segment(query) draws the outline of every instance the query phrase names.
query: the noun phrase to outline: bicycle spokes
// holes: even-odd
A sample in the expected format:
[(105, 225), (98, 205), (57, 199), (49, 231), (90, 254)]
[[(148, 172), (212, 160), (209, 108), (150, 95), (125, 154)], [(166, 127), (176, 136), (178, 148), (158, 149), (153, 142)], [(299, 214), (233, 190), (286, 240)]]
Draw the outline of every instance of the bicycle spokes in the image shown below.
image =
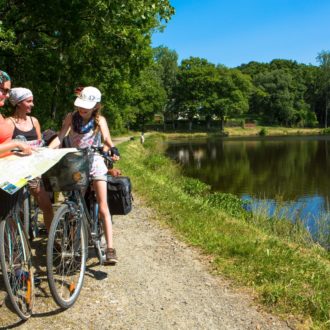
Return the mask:
[(70, 307), (77, 298), (81, 289), (82, 285), (87, 250), (86, 245), (87, 245), (86, 236), (82, 222), (78, 215), (74, 213), (65, 205), (59, 209), (54, 218), (54, 222), (50, 231), (49, 244), (47, 248), (47, 266), (48, 278), (52, 294), (55, 300), (61, 307), (66, 308)]
[(33, 273), (31, 259), (31, 254), (27, 239), (20, 222), (11, 215), (1, 222), (0, 231), (1, 251), (0, 249), (1, 259), (1, 264), (3, 276), (8, 295), (12, 303), (15, 310), (22, 319), (26, 319), (31, 315), (34, 302), (34, 288)]

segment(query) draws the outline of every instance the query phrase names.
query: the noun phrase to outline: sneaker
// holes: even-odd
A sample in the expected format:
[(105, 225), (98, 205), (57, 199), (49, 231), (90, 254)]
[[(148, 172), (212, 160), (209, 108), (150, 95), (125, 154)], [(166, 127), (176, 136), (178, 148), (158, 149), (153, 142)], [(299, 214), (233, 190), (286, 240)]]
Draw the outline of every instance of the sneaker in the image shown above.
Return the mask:
[(116, 250), (112, 248), (107, 248), (105, 251), (105, 257), (104, 265), (115, 265), (118, 261), (116, 254)]

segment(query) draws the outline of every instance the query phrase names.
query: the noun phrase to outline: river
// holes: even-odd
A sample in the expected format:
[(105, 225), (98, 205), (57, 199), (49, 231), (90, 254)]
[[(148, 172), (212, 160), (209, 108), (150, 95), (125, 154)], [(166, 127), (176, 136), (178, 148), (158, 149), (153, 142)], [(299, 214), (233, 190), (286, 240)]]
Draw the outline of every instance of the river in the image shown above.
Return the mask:
[[(328, 218), (330, 191), (329, 193), (330, 157), (330, 136), (281, 136), (279, 137), (209, 138), (171, 140), (167, 142), (166, 154), (171, 158), (182, 164), (184, 174), (191, 177), (197, 178), (211, 186), (213, 191), (232, 193), (244, 199), (251, 199), (253, 210), (260, 209), (261, 205), (266, 206), (269, 213), (280, 212), (285, 212), (287, 217), (294, 219), (300, 217), (314, 236), (320, 229), (319, 219)], [(324, 230), (324, 223), (321, 228)]]

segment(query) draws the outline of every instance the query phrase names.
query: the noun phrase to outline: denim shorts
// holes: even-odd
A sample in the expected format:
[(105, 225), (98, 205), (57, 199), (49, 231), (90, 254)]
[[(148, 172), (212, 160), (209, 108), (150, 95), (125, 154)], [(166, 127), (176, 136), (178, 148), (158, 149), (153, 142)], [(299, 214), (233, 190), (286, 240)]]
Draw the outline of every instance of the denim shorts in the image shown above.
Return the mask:
[(95, 181), (107, 181), (107, 173), (103, 175), (98, 175), (92, 176), (92, 180)]

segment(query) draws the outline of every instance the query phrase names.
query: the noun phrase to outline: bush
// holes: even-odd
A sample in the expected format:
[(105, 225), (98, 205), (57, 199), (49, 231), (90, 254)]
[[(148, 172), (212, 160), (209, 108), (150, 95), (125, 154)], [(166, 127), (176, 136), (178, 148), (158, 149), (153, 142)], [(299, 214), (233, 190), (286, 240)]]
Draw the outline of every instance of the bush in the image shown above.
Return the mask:
[(242, 217), (242, 216), (246, 218), (250, 213), (245, 210), (247, 202), (242, 200), (238, 197), (232, 194), (228, 193), (221, 193), (215, 192), (217, 193), (210, 194), (207, 198), (207, 203), (214, 207), (216, 207), (225, 211), (231, 215), (237, 217)]
[(158, 170), (162, 167), (167, 165), (168, 164), (168, 160), (163, 156), (158, 154), (154, 154), (156, 155), (151, 155), (143, 161), (144, 165), (148, 168), (152, 170)]
[(321, 133), (325, 135), (330, 135), (330, 128), (326, 128), (322, 130)]
[(190, 178), (186, 177), (183, 181), (182, 186), (183, 191), (188, 194), (192, 196), (201, 196), (205, 195), (209, 193), (211, 188), (210, 186), (204, 183), (199, 180), (194, 178)]
[(260, 135), (258, 136), (266, 136), (268, 133), (266, 128), (261, 128), (261, 129), (258, 134)]

